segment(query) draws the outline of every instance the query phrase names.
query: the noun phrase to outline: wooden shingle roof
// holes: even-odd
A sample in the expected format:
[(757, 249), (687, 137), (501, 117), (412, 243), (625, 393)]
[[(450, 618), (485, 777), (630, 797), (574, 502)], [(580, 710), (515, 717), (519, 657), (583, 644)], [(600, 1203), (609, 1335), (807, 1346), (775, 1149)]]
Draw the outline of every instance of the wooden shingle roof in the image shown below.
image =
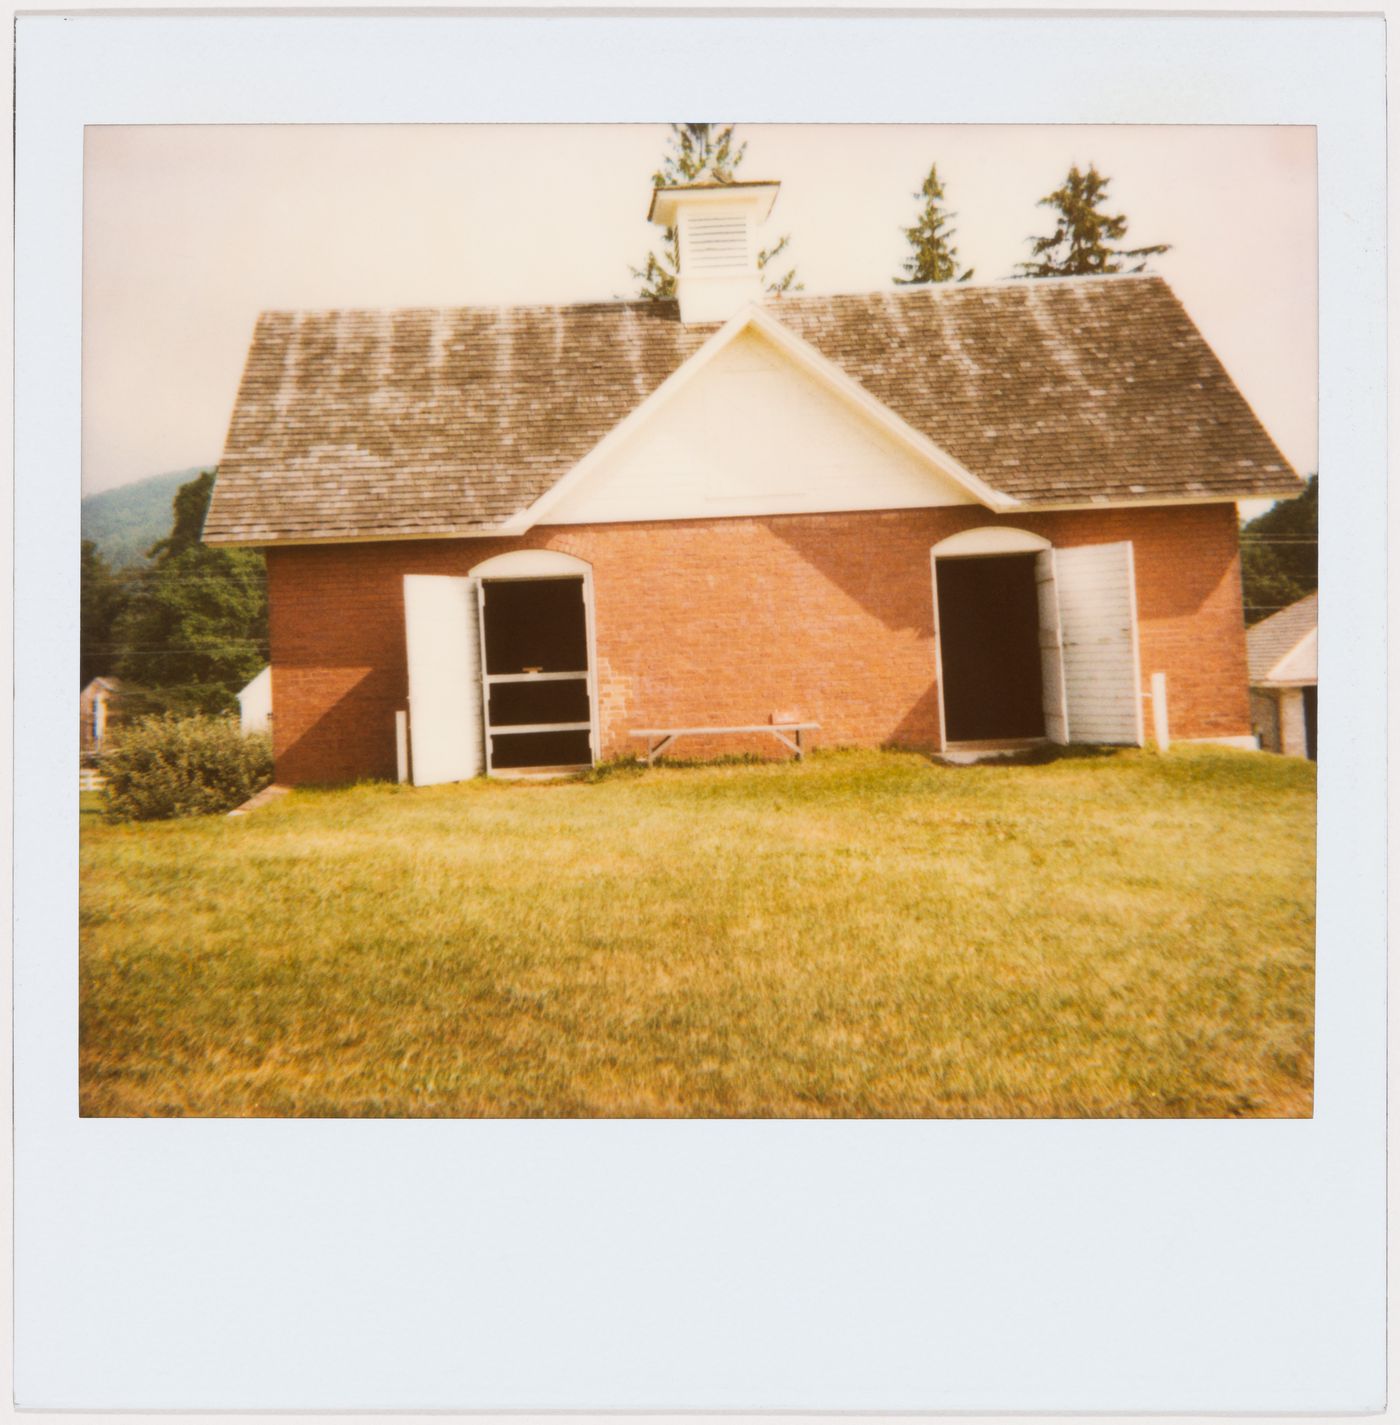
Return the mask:
[[(531, 505), (715, 333), (716, 327), (682, 326), (674, 302), (616, 302), (572, 306), (267, 313), (258, 320), (204, 529), (210, 543), (246, 543), (467, 534), (493, 529)], [(1299, 493), (1301, 484), (1163, 280), (1145, 277), (909, 288), (861, 296), (785, 296), (764, 309), (993, 488), (1029, 506), (1241, 498)]]

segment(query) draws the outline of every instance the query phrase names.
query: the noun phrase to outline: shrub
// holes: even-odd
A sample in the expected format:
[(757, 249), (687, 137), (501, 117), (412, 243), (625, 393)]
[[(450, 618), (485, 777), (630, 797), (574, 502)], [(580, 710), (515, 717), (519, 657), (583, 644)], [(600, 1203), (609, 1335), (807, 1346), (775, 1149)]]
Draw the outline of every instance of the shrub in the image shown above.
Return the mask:
[(267, 736), (242, 736), (236, 719), (205, 716), (182, 717), (167, 714), (124, 729), (120, 742), (103, 757), (107, 816), (116, 821), (165, 819), (230, 811), (270, 782), (272, 774), (271, 745)]

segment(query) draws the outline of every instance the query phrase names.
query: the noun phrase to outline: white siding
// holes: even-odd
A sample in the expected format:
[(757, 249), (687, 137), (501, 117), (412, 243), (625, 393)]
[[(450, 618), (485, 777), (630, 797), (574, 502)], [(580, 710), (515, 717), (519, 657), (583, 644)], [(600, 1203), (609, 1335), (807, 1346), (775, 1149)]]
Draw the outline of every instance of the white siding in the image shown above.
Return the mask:
[(1291, 688), (1280, 690), (1279, 703), (1279, 733), (1280, 751), (1288, 756), (1305, 757), (1307, 752), (1306, 721), (1302, 689)]
[(409, 732), (413, 783), (420, 786), (468, 779), (481, 772), (484, 758), (482, 696), (477, 579), (409, 574), (403, 578), (409, 690)]
[(1140, 745), (1143, 739), (1132, 544), (1126, 543), (1062, 548), (1055, 550), (1055, 583), (1059, 609), (1069, 738), (1072, 742)]
[(812, 378), (797, 369), (760, 334), (745, 331), (659, 413), (548, 513), (545, 523), (562, 524), (936, 506), (974, 503), (962, 487), (932, 472)]

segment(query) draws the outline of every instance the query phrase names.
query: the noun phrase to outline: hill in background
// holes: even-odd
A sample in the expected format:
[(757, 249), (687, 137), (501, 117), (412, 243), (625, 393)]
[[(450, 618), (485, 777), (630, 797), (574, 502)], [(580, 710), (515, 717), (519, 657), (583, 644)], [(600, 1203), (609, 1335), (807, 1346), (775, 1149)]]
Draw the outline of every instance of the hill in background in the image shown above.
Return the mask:
[(204, 466), (153, 476), (130, 484), (84, 497), (81, 502), (81, 538), (94, 541), (102, 555), (114, 569), (146, 564), (146, 551), (156, 542), (169, 534), (172, 526), (172, 502), (179, 487), (196, 477)]

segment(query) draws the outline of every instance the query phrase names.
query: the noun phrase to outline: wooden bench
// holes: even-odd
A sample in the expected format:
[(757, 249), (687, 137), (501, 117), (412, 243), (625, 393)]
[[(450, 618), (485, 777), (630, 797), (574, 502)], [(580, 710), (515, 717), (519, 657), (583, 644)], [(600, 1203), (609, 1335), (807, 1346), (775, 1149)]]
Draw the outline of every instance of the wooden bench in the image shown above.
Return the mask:
[(818, 730), (820, 725), (813, 722), (796, 722), (733, 726), (706, 726), (660, 729), (631, 730), (629, 736), (647, 739), (646, 761), (648, 766), (653, 765), (656, 758), (678, 737), (694, 735), (719, 735), (768, 733), (796, 754), (796, 760), (803, 760), (803, 736), (805, 732)]

